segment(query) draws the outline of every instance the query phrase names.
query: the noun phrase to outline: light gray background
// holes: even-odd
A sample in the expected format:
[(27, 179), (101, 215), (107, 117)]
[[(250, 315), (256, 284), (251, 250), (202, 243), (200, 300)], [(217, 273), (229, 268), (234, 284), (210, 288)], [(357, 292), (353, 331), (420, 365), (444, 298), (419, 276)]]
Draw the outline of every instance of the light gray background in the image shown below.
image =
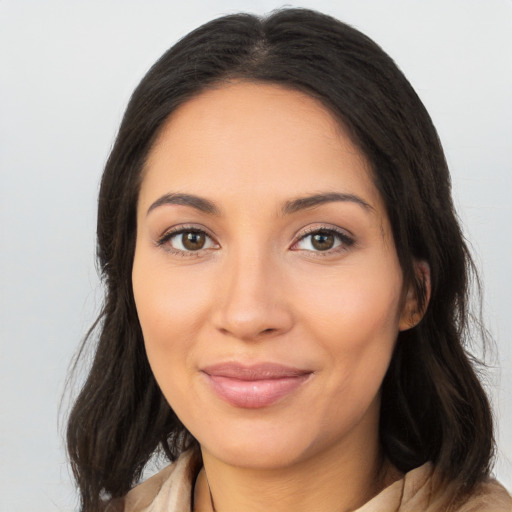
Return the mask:
[[(149, 66), (177, 39), (212, 17), (241, 10), (263, 13), (283, 5), (278, 1), (192, 0), (178, 1), (90, 0), (86, 1), (28, 0), (0, 0), (0, 325), (1, 347), (0, 374), (0, 508), (1, 512), (72, 510), (76, 502), (57, 425), (59, 402), (64, 386), (69, 361), (97, 311), (102, 297), (94, 264), (95, 204), (100, 174), (129, 95)], [(503, 483), (512, 488), (512, 310), (512, 1), (508, 0), (322, 0), (307, 0), (293, 5), (320, 9), (356, 26), (383, 46), (403, 69), (431, 113), (444, 144), (453, 177), (455, 202), (483, 273), (487, 321), (498, 345), (500, 370), (493, 371), (488, 383), (498, 421), (499, 456), (496, 472)]]

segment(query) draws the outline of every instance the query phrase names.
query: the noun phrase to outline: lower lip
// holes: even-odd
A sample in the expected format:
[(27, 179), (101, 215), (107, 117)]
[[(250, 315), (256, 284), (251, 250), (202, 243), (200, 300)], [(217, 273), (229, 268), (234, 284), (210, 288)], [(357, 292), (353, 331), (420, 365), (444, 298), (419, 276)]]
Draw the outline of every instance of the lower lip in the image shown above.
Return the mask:
[(294, 391), (299, 387), (309, 378), (310, 374), (271, 379), (253, 380), (242, 380), (228, 377), (206, 374), (211, 385), (215, 393), (227, 402), (234, 406), (242, 408), (253, 409), (261, 408), (269, 406), (277, 402)]

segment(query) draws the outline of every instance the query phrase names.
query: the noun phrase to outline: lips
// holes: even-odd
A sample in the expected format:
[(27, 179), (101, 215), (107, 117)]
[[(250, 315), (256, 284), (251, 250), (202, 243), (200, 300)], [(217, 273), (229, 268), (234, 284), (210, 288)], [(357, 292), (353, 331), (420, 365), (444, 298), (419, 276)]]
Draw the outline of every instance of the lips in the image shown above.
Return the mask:
[(309, 370), (305, 370), (272, 363), (263, 363), (249, 366), (231, 362), (204, 367), (202, 371), (214, 392), (225, 401), (236, 407), (252, 409), (267, 407), (279, 401), (293, 392), (309, 379), (313, 372)]

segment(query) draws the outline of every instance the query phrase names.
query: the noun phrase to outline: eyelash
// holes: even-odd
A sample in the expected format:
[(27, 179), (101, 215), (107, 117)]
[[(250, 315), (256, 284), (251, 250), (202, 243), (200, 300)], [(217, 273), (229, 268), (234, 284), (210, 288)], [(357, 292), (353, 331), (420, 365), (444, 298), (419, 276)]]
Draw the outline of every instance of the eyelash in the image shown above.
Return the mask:
[[(355, 244), (355, 240), (344, 231), (330, 226), (320, 226), (311, 228), (300, 234), (296, 241), (291, 245), (291, 250), (298, 251), (305, 251), (310, 252), (319, 257), (323, 257), (339, 253), (347, 250)], [(163, 234), (156, 242), (156, 246), (163, 247), (172, 254), (184, 257), (195, 257), (199, 256), (204, 252), (212, 248), (201, 249), (194, 251), (183, 250), (174, 248), (168, 243), (172, 238), (185, 233), (195, 233), (204, 235), (218, 245), (210, 234), (203, 229), (192, 226), (181, 226), (171, 229)], [(332, 236), (339, 242), (339, 245), (325, 251), (317, 250), (317, 251), (305, 249), (294, 249), (294, 247), (307, 238), (317, 234)]]
[(209, 250), (209, 248), (205, 249), (200, 249), (196, 251), (186, 251), (172, 247), (168, 242), (174, 237), (182, 234), (189, 233), (203, 234), (210, 240), (214, 241), (213, 237), (208, 234), (206, 230), (192, 226), (178, 226), (180, 227), (173, 228), (164, 233), (156, 242), (156, 246), (162, 247), (172, 254), (184, 257), (196, 257), (201, 255), (205, 250)]
[[(297, 241), (292, 244), (292, 250), (300, 251), (301, 250), (313, 253), (315, 257), (324, 257), (346, 251), (355, 244), (354, 238), (348, 235), (346, 232), (332, 226), (316, 226), (307, 229), (305, 232), (301, 233)], [(332, 236), (339, 242), (339, 245), (324, 251), (316, 250), (318, 251), (310, 251), (306, 249), (293, 249), (300, 242), (307, 238), (318, 234)]]

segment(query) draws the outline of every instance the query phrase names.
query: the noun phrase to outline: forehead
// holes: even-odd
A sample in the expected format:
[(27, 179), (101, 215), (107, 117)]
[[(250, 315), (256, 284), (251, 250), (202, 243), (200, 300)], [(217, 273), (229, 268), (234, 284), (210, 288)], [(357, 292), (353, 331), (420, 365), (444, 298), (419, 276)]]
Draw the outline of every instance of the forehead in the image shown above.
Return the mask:
[(276, 85), (238, 81), (209, 89), (183, 104), (169, 117), (150, 152), (145, 168), (141, 191), (141, 201), (148, 200), (145, 196), (174, 191), (202, 194), (209, 193), (222, 193), (223, 197), (232, 196), (242, 197), (247, 196), (287, 200), (290, 196), (329, 191), (363, 194), (372, 203), (380, 202), (380, 198), (374, 186), (369, 165), (364, 155), (352, 141), (343, 125), (317, 100), (301, 92)]

